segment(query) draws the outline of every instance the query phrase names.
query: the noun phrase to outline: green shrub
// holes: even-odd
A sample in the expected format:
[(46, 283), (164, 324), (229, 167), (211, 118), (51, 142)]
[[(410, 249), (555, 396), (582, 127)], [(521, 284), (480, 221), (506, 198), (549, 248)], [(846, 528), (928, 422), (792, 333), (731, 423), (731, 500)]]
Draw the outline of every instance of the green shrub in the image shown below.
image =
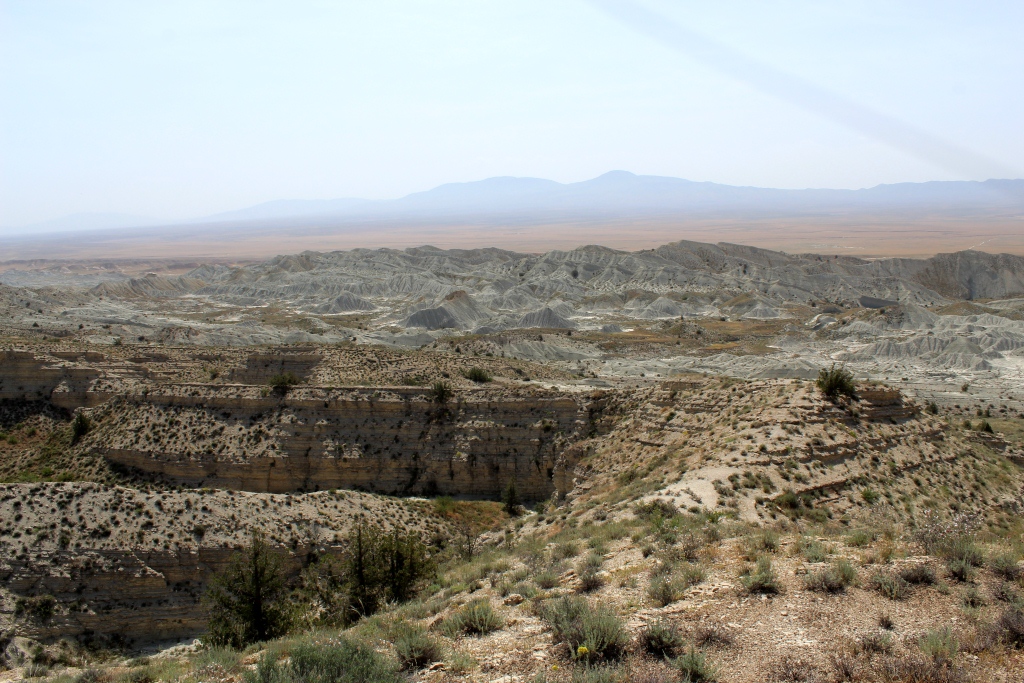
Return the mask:
[(647, 593), (649, 600), (657, 607), (664, 607), (678, 600), (681, 596), (681, 592), (678, 585), (669, 578), (661, 576), (656, 576), (651, 581)]
[(604, 585), (605, 581), (597, 572), (587, 567), (579, 576), (580, 583), (579, 588), (580, 592), (591, 592), (598, 589)]
[(800, 545), (801, 552), (806, 561), (812, 563), (821, 563), (826, 561), (830, 553), (829, 549), (824, 545), (816, 540), (802, 539)]
[(567, 541), (557, 544), (552, 550), (552, 559), (557, 562), (573, 557), (579, 554), (580, 550), (579, 545), (572, 541)]
[(973, 567), (978, 567), (984, 565), (984, 553), (971, 536), (958, 536), (948, 541), (942, 551), (943, 556), (950, 560), (958, 560), (967, 563)]
[(671, 657), (683, 646), (683, 638), (674, 624), (664, 619), (659, 619), (647, 623), (640, 633), (639, 642), (642, 648), (647, 652), (658, 657)]
[(535, 576), (534, 580), (538, 587), (547, 590), (559, 585), (559, 575), (555, 572), (551, 570), (544, 570)]
[(264, 654), (257, 664), (256, 671), (247, 671), (244, 676), (245, 683), (399, 683), (403, 680), (395, 665), (368, 646), (342, 638), (323, 643), (303, 642), (290, 651), (290, 661), (286, 664), (279, 664), (270, 653)]
[(880, 497), (880, 494), (869, 488), (862, 489), (861, 495), (865, 502), (872, 506)]
[(856, 399), (856, 393), (853, 375), (843, 367), (838, 367), (834, 364), (828, 369), (821, 368), (816, 381), (817, 388), (828, 398), (833, 401), (837, 401), (841, 395)]
[(745, 589), (750, 593), (769, 594), (780, 593), (780, 587), (777, 575), (772, 566), (771, 559), (767, 556), (760, 556), (756, 562), (754, 568), (748, 568), (740, 578)]
[(462, 634), (484, 635), (500, 629), (503, 625), (503, 621), (499, 614), (492, 608), (490, 601), (485, 598), (479, 598), (469, 602), (442, 623), (445, 633), (451, 637)]
[(996, 599), (1014, 606), (1020, 607), (1024, 607), (1024, 600), (1011, 582), (1003, 581), (996, 588), (993, 594)]
[(809, 590), (832, 593), (841, 593), (849, 586), (856, 582), (856, 570), (851, 563), (844, 559), (838, 559), (830, 567), (808, 574), (805, 578), (805, 585)]
[(493, 378), (484, 368), (474, 367), (463, 373), (463, 376), (467, 379), (476, 383), (484, 383), (491, 382)]
[(688, 651), (671, 662), (672, 666), (680, 672), (680, 680), (684, 683), (713, 683), (718, 680), (718, 671), (701, 651), (691, 647)]
[(896, 575), (879, 572), (872, 577), (872, 585), (878, 592), (891, 600), (902, 600), (908, 597), (910, 592), (910, 584), (900, 576)]
[(555, 640), (567, 644), (573, 656), (579, 659), (590, 662), (606, 659), (615, 659), (623, 654), (628, 642), (628, 636), (619, 617), (605, 607), (593, 607), (585, 598), (576, 596), (564, 596), (553, 601), (542, 609), (542, 616), (551, 626)]
[(1015, 555), (1003, 553), (992, 558), (989, 565), (992, 572), (1008, 581), (1016, 581), (1021, 578), (1022, 572)]
[(865, 547), (874, 541), (878, 536), (872, 531), (861, 529), (850, 532), (846, 539), (846, 544), (851, 547)]
[(239, 648), (283, 635), (289, 627), (289, 617), (286, 588), (279, 558), (271, 550), (262, 533), (254, 530), (249, 546), (234, 554), (226, 570), (212, 579), (205, 598), (210, 614), (208, 642), (213, 645)]
[(959, 650), (959, 641), (948, 626), (941, 629), (929, 630), (919, 641), (919, 647), (923, 653), (937, 663), (945, 663), (952, 662)]
[(443, 405), (447, 403), (452, 397), (454, 393), (452, 388), (447, 382), (440, 380), (441, 381), (434, 382), (430, 390), (430, 396), (433, 402)]
[(433, 662), (440, 661), (443, 657), (443, 652), (439, 643), (420, 626), (408, 623), (400, 623), (393, 628), (390, 634), (399, 661), (403, 669), (408, 670), (420, 669)]

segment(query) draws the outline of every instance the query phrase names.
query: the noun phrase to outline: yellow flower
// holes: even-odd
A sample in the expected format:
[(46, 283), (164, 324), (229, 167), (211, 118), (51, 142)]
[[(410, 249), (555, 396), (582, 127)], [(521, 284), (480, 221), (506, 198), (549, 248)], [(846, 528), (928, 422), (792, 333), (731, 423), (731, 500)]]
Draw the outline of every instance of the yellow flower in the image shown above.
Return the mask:
[(586, 646), (580, 645), (577, 649), (577, 657), (582, 657), (588, 654), (590, 650)]

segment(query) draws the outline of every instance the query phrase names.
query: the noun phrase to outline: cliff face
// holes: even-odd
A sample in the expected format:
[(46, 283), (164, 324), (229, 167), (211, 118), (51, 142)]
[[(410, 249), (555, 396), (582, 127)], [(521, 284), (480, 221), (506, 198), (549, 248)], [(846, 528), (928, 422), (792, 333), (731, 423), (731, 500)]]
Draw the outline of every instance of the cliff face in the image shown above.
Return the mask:
[(252, 529), (260, 529), (277, 553), (288, 576), (295, 576), (308, 561), (313, 550), (319, 554), (341, 552), (341, 543), (355, 525), (371, 521), (377, 528), (416, 531), (427, 537), (452, 534), (440, 519), (427, 519), (407, 502), (355, 492), (315, 493), (294, 496), (226, 491), (183, 491), (145, 492), (127, 488), (74, 483), (44, 483), (36, 484), (0, 484), (0, 630), (40, 639), (74, 637), (106, 643), (164, 640), (201, 634), (207, 618), (200, 599), (211, 576), (227, 567), (235, 550), (245, 544)]
[(427, 389), (412, 387), (301, 387), (273, 392), (265, 383), (269, 377), (286, 372), (307, 377), (322, 359), (317, 353), (254, 353), (231, 376), (254, 384), (168, 382), (144, 359), (116, 360), (94, 352), (60, 352), (45, 354), (17, 350), (1, 352), (0, 400), (46, 400), (66, 410), (91, 408), (95, 429), (81, 444), (115, 464), (184, 485), (267, 492), (310, 491), (343, 488), (398, 495), (447, 495), (494, 499), (513, 480), (521, 497), (532, 501), (565, 491), (576, 452), (568, 446), (604, 427), (607, 399), (598, 395), (569, 395), (532, 388), (501, 386), (457, 389), (450, 401), (435, 403)]
[(125, 397), (96, 412), (97, 429), (87, 442), (114, 463), (194, 486), (277, 492), (346, 488), (398, 495), (445, 495), (494, 498), (514, 479), (520, 495), (528, 499), (548, 498), (556, 488), (555, 470), (571, 469), (574, 463), (566, 461), (567, 446), (599, 429), (604, 409), (601, 399), (521, 395), (485, 390), (460, 393), (459, 399), (443, 404), (433, 403), (423, 389), (396, 387), (372, 389), (306, 389), (284, 396), (232, 395), (231, 390), (198, 396), (149, 393)]

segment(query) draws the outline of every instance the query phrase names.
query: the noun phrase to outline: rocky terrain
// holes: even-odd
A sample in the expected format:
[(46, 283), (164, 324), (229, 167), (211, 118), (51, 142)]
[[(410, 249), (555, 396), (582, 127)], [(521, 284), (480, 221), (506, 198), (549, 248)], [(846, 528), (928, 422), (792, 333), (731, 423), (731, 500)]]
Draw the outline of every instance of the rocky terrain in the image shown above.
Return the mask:
[[(966, 252), (921, 261), (795, 256), (730, 245), (679, 243), (635, 254), (594, 247), (537, 256), (498, 251), (385, 250), (292, 255), (253, 265), (211, 265), (138, 277), (124, 266), (99, 283), (86, 267), (7, 272), (0, 293), (0, 626), (5, 680), (26, 677), (121, 681), (241, 680), (267, 652), (285, 661), (302, 643), (358, 639), (415, 680), (537, 681), (690, 680), (751, 681), (1011, 681), (1021, 667), (1024, 483), (1024, 268), (1019, 258)], [(354, 529), (368, 527), (421, 538), (437, 568), (415, 598), (353, 623), (290, 635), (242, 654), (204, 648), (207, 588), (256, 529), (263, 533), (292, 583), (322, 557), (347, 557)], [(595, 618), (614, 632), (597, 652), (559, 627), (558, 609), (573, 609), (580, 624)], [(813, 380), (832, 364), (853, 370), (856, 396), (826, 396)], [(413, 635), (431, 651), (410, 664), (400, 644)], [(472, 610), (494, 613), (483, 631), (466, 626)], [(705, 678), (693, 678), (697, 659), (707, 664)]]

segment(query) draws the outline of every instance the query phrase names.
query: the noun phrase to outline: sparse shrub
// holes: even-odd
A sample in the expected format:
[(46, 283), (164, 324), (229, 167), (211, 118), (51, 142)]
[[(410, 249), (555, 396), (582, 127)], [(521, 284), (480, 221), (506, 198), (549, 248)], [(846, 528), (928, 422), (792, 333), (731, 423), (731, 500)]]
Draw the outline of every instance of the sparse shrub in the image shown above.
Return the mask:
[(493, 378), (489, 372), (482, 368), (474, 367), (463, 373), (465, 378), (476, 383), (484, 383), (491, 382)]
[(767, 556), (761, 556), (757, 560), (753, 569), (748, 568), (740, 578), (745, 589), (750, 593), (773, 594), (780, 592), (780, 588), (777, 575), (772, 566), (771, 559)]
[(580, 592), (591, 592), (598, 589), (604, 585), (605, 581), (594, 569), (588, 567), (579, 575), (580, 583), (579, 588)]
[(963, 604), (966, 608), (975, 609), (985, 606), (987, 602), (977, 588), (971, 585), (965, 592), (962, 599)]
[(713, 683), (718, 680), (718, 671), (702, 651), (692, 647), (670, 663), (680, 672), (680, 680), (684, 683)]
[(504, 625), (501, 617), (492, 607), (490, 601), (485, 598), (479, 598), (469, 602), (444, 621), (443, 626), (446, 635), (454, 637), (460, 634), (484, 635), (500, 629)]
[(572, 541), (566, 541), (556, 545), (552, 550), (552, 558), (557, 562), (579, 555), (580, 549), (578, 544)]
[(542, 616), (551, 626), (555, 640), (566, 643), (575, 658), (590, 662), (605, 659), (616, 659), (624, 652), (628, 638), (621, 621), (613, 612), (603, 607), (593, 607), (585, 598), (576, 596), (564, 596), (553, 601), (542, 609)]
[(974, 568), (970, 562), (960, 559), (952, 559), (947, 562), (947, 567), (952, 577), (957, 581), (966, 583), (973, 581), (975, 573)]
[(650, 622), (641, 630), (639, 638), (640, 645), (645, 651), (658, 657), (671, 657), (680, 649), (683, 643), (683, 638), (674, 624), (664, 619), (660, 619)]
[(800, 543), (800, 549), (803, 556), (806, 561), (812, 563), (821, 563), (827, 561), (829, 554), (829, 549), (824, 545), (816, 540), (802, 539)]
[(695, 645), (703, 648), (712, 647), (722, 647), (731, 645), (734, 639), (729, 631), (717, 624), (711, 623), (698, 626), (693, 633), (692, 639)]
[(546, 590), (553, 588), (559, 584), (559, 577), (556, 572), (549, 570), (545, 570), (535, 576), (534, 581), (537, 585), (539, 587)]
[(846, 539), (846, 544), (851, 547), (865, 547), (874, 541), (877, 536), (871, 531), (863, 529), (859, 529), (851, 532)]
[(678, 586), (669, 578), (660, 576), (656, 576), (651, 580), (647, 594), (652, 603), (657, 607), (663, 607), (674, 602), (679, 599), (681, 592)]
[(869, 488), (866, 488), (861, 491), (861, 495), (865, 502), (872, 506), (880, 498), (880, 494)]
[(997, 624), (1002, 640), (1009, 645), (1016, 647), (1024, 647), (1024, 609), (1018, 606), (1005, 609), (1001, 614)]
[(837, 401), (841, 395), (856, 399), (856, 393), (853, 375), (842, 366), (838, 367), (834, 364), (828, 369), (821, 368), (816, 381), (817, 388), (828, 398), (833, 401)]
[(40, 663), (29, 663), (23, 670), (23, 674), (25, 678), (40, 678), (45, 677), (50, 673), (50, 668), (48, 665)]
[(286, 394), (290, 388), (299, 384), (301, 380), (294, 373), (288, 372), (283, 373), (272, 376), (268, 381), (268, 384), (273, 391), (280, 394)]
[(919, 641), (919, 646), (922, 652), (938, 664), (945, 664), (953, 661), (959, 650), (959, 641), (948, 626), (941, 629), (929, 630)]
[(933, 585), (936, 580), (935, 572), (929, 565), (920, 564), (902, 569), (898, 575), (907, 583), (913, 585)]
[(397, 657), (403, 669), (409, 670), (420, 669), (431, 663), (442, 659), (443, 653), (440, 644), (420, 626), (408, 623), (400, 623), (395, 626), (391, 633), (391, 639), (394, 645)]
[(881, 594), (891, 600), (902, 600), (908, 597), (910, 592), (910, 585), (901, 576), (879, 572), (874, 575), (871, 582), (873, 587)]
[(841, 559), (832, 563), (832, 566), (807, 575), (805, 579), (805, 585), (809, 590), (832, 593), (839, 593), (845, 591), (846, 587), (856, 582), (856, 569), (847, 560)]
[(288, 664), (278, 663), (272, 654), (266, 653), (259, 660), (255, 671), (247, 671), (244, 676), (245, 683), (399, 683), (402, 678), (392, 663), (366, 645), (343, 638), (338, 638), (325, 643), (302, 642), (291, 650)]
[(888, 654), (894, 649), (892, 635), (886, 632), (877, 632), (865, 635), (860, 639), (859, 646), (862, 651), (873, 654)]
[(771, 664), (768, 668), (768, 680), (774, 683), (818, 683), (818, 670), (811, 663), (789, 656), (785, 656)]
[(96, 683), (102, 678), (102, 674), (97, 668), (89, 667), (84, 670), (73, 679), (74, 683)]
[(977, 431), (991, 434), (994, 430), (988, 420), (982, 420), (977, 427)]
[(1011, 582), (1003, 581), (998, 585), (994, 591), (994, 597), (1000, 601), (1018, 607), (1024, 606), (1024, 600)]
[(447, 382), (440, 380), (432, 384), (429, 394), (430, 394), (432, 401), (438, 404), (443, 405), (447, 404), (452, 397), (454, 392), (451, 386)]
[(1022, 572), (1015, 555), (1004, 553), (996, 556), (991, 559), (989, 566), (992, 572), (1008, 581), (1016, 581), (1021, 578)]

